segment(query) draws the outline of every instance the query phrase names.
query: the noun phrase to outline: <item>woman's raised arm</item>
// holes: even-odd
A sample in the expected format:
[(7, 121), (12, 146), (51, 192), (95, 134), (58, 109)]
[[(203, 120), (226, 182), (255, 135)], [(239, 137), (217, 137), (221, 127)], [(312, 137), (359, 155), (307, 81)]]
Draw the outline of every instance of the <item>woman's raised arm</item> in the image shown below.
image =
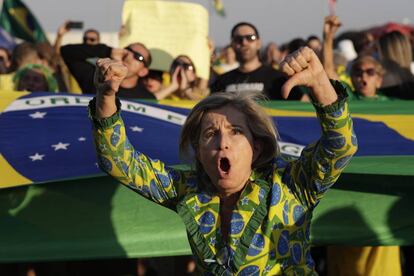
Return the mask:
[(95, 99), (91, 101), (89, 106), (90, 116), (94, 125), (93, 131), (98, 159), (98, 163), (101, 169), (131, 189), (153, 201), (166, 206), (173, 207), (176, 200), (184, 191), (185, 187), (184, 184), (187, 174), (166, 167), (164, 163), (158, 160), (153, 160), (135, 149), (128, 140), (124, 124), (120, 114), (120, 101), (115, 98), (120, 84), (127, 74), (127, 69), (121, 62), (109, 59), (99, 59), (97, 63), (94, 82), (97, 89), (97, 95)]

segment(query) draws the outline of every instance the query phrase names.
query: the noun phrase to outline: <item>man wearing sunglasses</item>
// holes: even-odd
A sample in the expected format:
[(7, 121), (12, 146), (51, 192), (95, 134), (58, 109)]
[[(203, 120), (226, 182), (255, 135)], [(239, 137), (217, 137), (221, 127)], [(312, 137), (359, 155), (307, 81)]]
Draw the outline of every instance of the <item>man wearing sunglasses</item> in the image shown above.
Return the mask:
[(151, 56), (149, 51), (143, 43), (133, 43), (122, 49), (110, 47), (104, 44), (97, 44), (93, 45), (84, 43), (82, 44), (72, 44), (61, 47), (61, 54), (70, 71), (77, 81), (84, 94), (95, 94), (96, 90), (94, 83), (94, 73), (96, 60), (100, 58), (109, 58), (121, 61), (128, 69), (128, 73), (126, 78), (122, 82), (119, 89), (118, 96), (126, 98), (146, 98), (155, 99), (154, 95), (144, 88), (139, 79), (147, 75), (151, 61)]
[[(231, 32), (231, 45), (235, 52), (239, 67), (220, 76), (215, 81), (210, 88), (212, 93), (219, 92), (228, 92), (232, 91), (249, 92), (256, 91), (264, 93), (268, 98), (273, 100), (278, 99), (282, 99), (281, 88), (286, 80), (282, 74), (271, 67), (260, 62), (259, 54), (261, 46), (261, 41), (258, 30), (253, 24), (246, 22), (242, 22), (235, 25)], [(288, 100), (299, 100), (302, 96), (301, 90), (295, 87), (289, 96)]]

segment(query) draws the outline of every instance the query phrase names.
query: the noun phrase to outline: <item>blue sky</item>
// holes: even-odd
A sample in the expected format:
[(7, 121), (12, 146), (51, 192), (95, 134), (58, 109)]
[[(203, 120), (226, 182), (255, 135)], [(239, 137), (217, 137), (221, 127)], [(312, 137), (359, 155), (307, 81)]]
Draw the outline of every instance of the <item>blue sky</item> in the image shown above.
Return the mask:
[[(189, 1), (201, 4), (210, 11), (210, 35), (219, 46), (229, 43), (229, 33), (232, 26), (241, 21), (250, 21), (258, 27), (264, 42), (273, 41), (282, 43), (296, 37), (306, 37), (312, 34), (321, 35), (323, 17), (328, 14), (328, 7), (327, 0), (222, 0), (228, 15), (224, 18), (215, 14), (211, 4), (212, 0), (195, 0)], [(55, 31), (62, 22), (66, 19), (85, 21), (85, 27), (92, 27), (102, 31), (117, 31), (121, 23), (122, 0), (23, 0), (33, 11), (46, 31)], [(404, 20), (414, 24), (414, 0), (337, 0), (337, 14), (343, 22), (343, 30), (367, 28), (371, 26), (393, 21), (400, 23)]]

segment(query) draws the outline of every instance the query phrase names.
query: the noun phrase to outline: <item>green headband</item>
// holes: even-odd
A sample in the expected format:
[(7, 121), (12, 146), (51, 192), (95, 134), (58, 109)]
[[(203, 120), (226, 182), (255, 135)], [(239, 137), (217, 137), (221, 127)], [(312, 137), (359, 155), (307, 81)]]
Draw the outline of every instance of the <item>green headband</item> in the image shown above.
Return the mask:
[(58, 84), (55, 78), (49, 69), (43, 65), (39, 64), (28, 64), (16, 71), (14, 75), (13, 80), (16, 89), (17, 87), (19, 82), (24, 75), (29, 71), (34, 69), (41, 72), (45, 78), (48, 85), (48, 88), (49, 92), (58, 92)]

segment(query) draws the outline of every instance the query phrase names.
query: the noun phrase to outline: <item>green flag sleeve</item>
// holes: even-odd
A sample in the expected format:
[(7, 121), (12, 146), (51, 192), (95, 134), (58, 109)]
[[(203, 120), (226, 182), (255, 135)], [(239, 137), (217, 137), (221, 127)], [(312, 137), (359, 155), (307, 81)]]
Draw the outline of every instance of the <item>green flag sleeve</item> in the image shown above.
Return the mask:
[(93, 99), (89, 106), (90, 116), (94, 124), (93, 133), (98, 159), (98, 163), (101, 169), (129, 188), (143, 196), (161, 205), (174, 209), (179, 197), (185, 193), (185, 185), (186, 173), (171, 168), (167, 168), (163, 162), (149, 158), (144, 154), (134, 149), (127, 137), (124, 124), (120, 114), (120, 104), (119, 99), (117, 102), (118, 110), (113, 116), (103, 119), (97, 119), (93, 118), (95, 102)]
[(300, 158), (296, 161), (292, 162), (290, 167), (285, 172), (285, 182), (296, 195), (301, 202), (309, 207), (313, 207), (330, 187), (334, 184), (349, 161), (357, 149), (357, 140), (353, 130), (352, 120), (349, 113), (347, 101), (347, 88), (338, 82), (333, 83), (339, 99), (331, 105), (324, 107), (315, 104), (315, 106), (322, 130), (321, 138), (316, 142), (309, 145), (302, 151)]

